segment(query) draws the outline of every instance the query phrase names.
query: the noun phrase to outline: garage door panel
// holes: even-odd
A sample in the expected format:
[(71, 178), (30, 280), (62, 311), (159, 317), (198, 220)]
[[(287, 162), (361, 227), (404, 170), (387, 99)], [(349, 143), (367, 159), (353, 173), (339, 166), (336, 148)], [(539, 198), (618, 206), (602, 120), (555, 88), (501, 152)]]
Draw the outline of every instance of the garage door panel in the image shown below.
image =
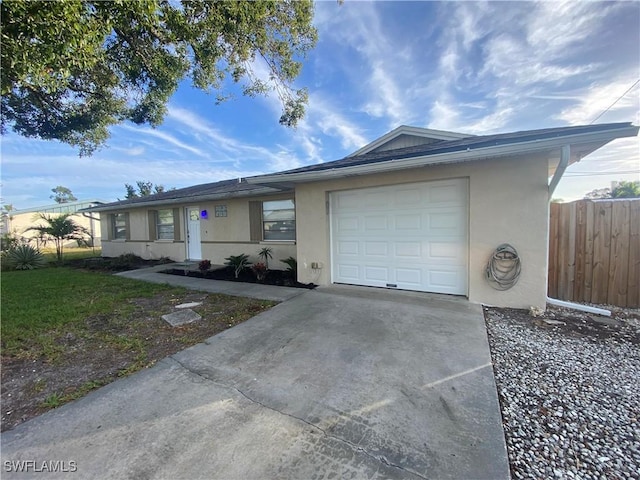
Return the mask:
[(422, 243), (418, 241), (414, 242), (394, 242), (395, 248), (395, 256), (406, 259), (409, 258), (414, 259), (418, 261), (422, 258)]
[(396, 230), (421, 230), (423, 227), (422, 215), (419, 213), (413, 213), (411, 214), (400, 214), (395, 217), (395, 226)]
[(364, 241), (364, 252), (366, 256), (371, 256), (375, 257), (378, 256), (383, 257), (387, 257), (389, 250), (387, 242), (371, 241)]
[(423, 197), (421, 189), (417, 188), (406, 188), (398, 190), (395, 194), (395, 205), (397, 206), (408, 207), (412, 206), (421, 207), (423, 203), (422, 199)]
[(396, 268), (396, 283), (403, 288), (407, 288), (418, 289), (423, 283), (423, 274), (422, 269), (412, 268)]
[(375, 286), (396, 286), (401, 289), (459, 294), (466, 294), (468, 244), (467, 240), (468, 190), (466, 179), (419, 183), (399, 186), (378, 187), (342, 192), (331, 193), (332, 281), (339, 283), (346, 283)]
[(352, 232), (358, 232), (359, 228), (360, 222), (358, 217), (347, 216), (343, 216), (339, 218), (339, 219), (336, 225), (336, 231), (340, 234)]
[(364, 277), (366, 281), (371, 282), (381, 282), (385, 284), (390, 282), (389, 275), (389, 268), (382, 266), (373, 266), (369, 265), (364, 267)]
[(360, 243), (357, 241), (341, 241), (337, 243), (337, 251), (338, 255), (343, 256), (356, 256), (360, 254)]
[(356, 282), (360, 280), (360, 269), (358, 265), (351, 265), (342, 263), (338, 266), (338, 270), (337, 272), (342, 281), (346, 283)]
[(464, 253), (464, 249), (461, 245), (457, 245), (451, 242), (428, 242), (428, 256), (430, 260), (444, 260), (457, 259), (461, 257)]
[(460, 232), (464, 225), (458, 211), (450, 209), (436, 212), (431, 212), (427, 213), (427, 217), (428, 233), (442, 233), (442, 231), (447, 231), (455, 234)]
[(387, 231), (389, 228), (388, 216), (384, 215), (373, 215), (364, 217), (364, 231)]

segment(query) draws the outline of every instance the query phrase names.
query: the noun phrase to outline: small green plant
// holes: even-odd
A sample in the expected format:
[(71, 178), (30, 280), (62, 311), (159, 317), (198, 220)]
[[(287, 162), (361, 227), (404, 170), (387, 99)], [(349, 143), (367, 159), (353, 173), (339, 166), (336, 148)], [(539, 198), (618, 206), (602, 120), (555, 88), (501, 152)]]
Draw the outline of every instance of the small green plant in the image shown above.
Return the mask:
[(265, 265), (267, 270), (269, 269), (269, 259), (273, 258), (272, 252), (273, 254), (273, 252), (272, 248), (268, 247), (264, 247), (259, 251), (258, 255), (263, 261)]
[(61, 397), (58, 394), (54, 393), (45, 398), (41, 405), (42, 407), (51, 408), (55, 408), (61, 405), (62, 401)]
[(281, 262), (286, 264), (289, 267), (285, 270), (289, 272), (294, 280), (297, 280), (297, 261), (294, 257), (290, 256), (289, 258), (279, 260), (281, 261)]
[(10, 268), (18, 270), (32, 270), (36, 268), (43, 267), (47, 265), (46, 259), (44, 257), (37, 248), (30, 245), (25, 244), (23, 245), (17, 245), (6, 252), (6, 260)]
[(226, 259), (225, 265), (233, 267), (234, 269), (235, 278), (237, 279), (244, 268), (246, 268), (249, 264), (249, 255), (243, 254), (239, 254), (241, 255), (227, 257)]
[(258, 263), (254, 263), (251, 267), (252, 270), (256, 276), (258, 282), (262, 282), (265, 279), (268, 269), (265, 263), (259, 262)]
[(207, 272), (211, 267), (211, 261), (207, 259), (200, 261), (198, 265), (198, 269), (203, 273)]

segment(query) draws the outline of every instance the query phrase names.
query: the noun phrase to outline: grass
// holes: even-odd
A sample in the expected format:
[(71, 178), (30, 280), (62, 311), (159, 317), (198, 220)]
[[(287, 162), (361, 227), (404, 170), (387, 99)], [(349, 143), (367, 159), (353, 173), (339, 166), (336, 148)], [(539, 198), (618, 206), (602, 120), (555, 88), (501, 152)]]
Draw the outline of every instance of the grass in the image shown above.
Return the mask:
[(65, 328), (71, 328), (88, 317), (103, 314), (109, 314), (115, 311), (124, 314), (134, 307), (126, 301), (133, 298), (149, 297), (162, 292), (169, 294), (184, 291), (178, 288), (146, 283), (115, 276), (60, 267), (23, 271), (9, 271), (2, 274), (1, 293), (2, 299), (1, 312), (2, 354), (16, 355), (22, 350), (30, 350), (33, 354), (44, 353), (53, 356), (60, 349), (53, 342), (53, 332)]
[[(63, 262), (67, 260), (97, 257), (101, 255), (101, 248), (96, 248), (94, 249), (85, 247), (81, 248), (76, 248), (70, 247), (68, 248), (64, 248), (63, 253)], [(57, 260), (55, 248), (48, 247), (41, 249), (41, 252), (47, 261), (53, 264), (57, 263)]]
[[(164, 285), (152, 284), (103, 273), (54, 266), (35, 270), (3, 272), (1, 285), (1, 327), (2, 381), (0, 397), (3, 407), (0, 427), (4, 431), (46, 411), (82, 397), (92, 390), (154, 364), (158, 361), (240, 323), (273, 306), (274, 302), (193, 291)], [(173, 328), (161, 316), (176, 310), (175, 305), (194, 301), (201, 303), (192, 309), (202, 316), (199, 321)]]

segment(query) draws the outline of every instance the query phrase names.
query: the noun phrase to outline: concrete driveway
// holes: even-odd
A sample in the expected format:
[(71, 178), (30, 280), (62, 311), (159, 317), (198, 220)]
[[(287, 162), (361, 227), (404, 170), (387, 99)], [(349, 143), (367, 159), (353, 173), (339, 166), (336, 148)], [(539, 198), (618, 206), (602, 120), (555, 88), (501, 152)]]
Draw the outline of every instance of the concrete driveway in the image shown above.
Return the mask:
[[(160, 362), (154, 367), (100, 389), (82, 399), (38, 417), (2, 435), (2, 478), (46, 477), (33, 471), (44, 468), (74, 470), (74, 478), (258, 479), (427, 478), (509, 478), (509, 472), (499, 408), (481, 307), (453, 297), (354, 287), (338, 286), (318, 289), (293, 298), (240, 325)], [(35, 462), (27, 465), (31, 475), (14, 473), (18, 460)], [(47, 474), (46, 478), (69, 477), (70, 473)]]

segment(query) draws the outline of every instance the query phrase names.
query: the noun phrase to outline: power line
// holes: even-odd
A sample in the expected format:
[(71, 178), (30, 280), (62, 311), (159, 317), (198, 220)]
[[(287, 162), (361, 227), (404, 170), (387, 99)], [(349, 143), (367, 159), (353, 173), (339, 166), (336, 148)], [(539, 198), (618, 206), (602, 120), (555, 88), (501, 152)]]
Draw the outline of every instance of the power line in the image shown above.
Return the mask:
[(591, 125), (608, 111), (619, 101), (625, 96), (639, 83), (640, 83), (640, 77), (634, 84), (630, 87), (608, 107), (601, 113), (595, 118), (591, 121), (589, 125)]

